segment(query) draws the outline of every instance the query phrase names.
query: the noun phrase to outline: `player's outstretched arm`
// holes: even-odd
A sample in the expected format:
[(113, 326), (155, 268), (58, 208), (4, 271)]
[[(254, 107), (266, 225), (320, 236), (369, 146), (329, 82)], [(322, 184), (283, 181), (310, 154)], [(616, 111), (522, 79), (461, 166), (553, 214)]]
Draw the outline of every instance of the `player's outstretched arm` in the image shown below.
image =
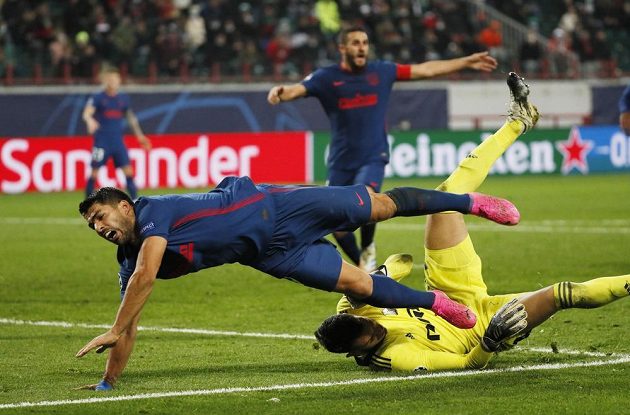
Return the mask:
[(107, 391), (113, 389), (117, 380), (120, 376), (125, 368), (133, 349), (135, 342), (137, 331), (138, 323), (140, 315), (138, 315), (124, 334), (119, 338), (115, 346), (110, 349), (109, 355), (107, 360), (105, 372), (101, 381), (96, 384), (86, 385), (75, 389), (78, 390), (88, 390)]
[(439, 60), (424, 62), (425, 63), (411, 65), (411, 74), (410, 79), (414, 80), (434, 77), (448, 74), (460, 71), (464, 69), (472, 69), (485, 72), (489, 72), (497, 68), (497, 60), (490, 56), (488, 52), (480, 52), (464, 57), (447, 60)]
[(101, 353), (108, 348), (115, 346), (120, 338), (129, 328), (134, 320), (139, 314), (151, 293), (167, 243), (167, 239), (157, 236), (150, 236), (142, 244), (139, 252), (135, 270), (131, 277), (124, 297), (120, 307), (114, 324), (111, 329), (87, 343), (75, 356), (81, 357), (95, 348), (97, 353)]
[(134, 112), (130, 109), (126, 112), (126, 117), (128, 122), (138, 141), (142, 147), (146, 150), (151, 150), (151, 143), (149, 139), (144, 134), (141, 128), (138, 120)]
[(296, 84), (290, 85), (281, 85), (272, 87), (268, 94), (267, 101), (272, 105), (276, 105), (282, 102), (286, 101), (290, 101), (306, 96), (307, 92), (306, 87), (300, 83)]

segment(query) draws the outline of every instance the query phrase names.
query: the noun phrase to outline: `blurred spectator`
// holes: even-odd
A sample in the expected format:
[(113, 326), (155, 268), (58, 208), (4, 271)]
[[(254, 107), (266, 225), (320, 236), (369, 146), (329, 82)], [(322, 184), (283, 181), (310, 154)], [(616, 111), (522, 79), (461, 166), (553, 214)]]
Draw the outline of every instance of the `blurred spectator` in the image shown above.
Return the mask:
[(541, 70), (541, 59), (543, 55), (542, 50), (537, 38), (537, 34), (534, 30), (530, 30), (525, 40), (520, 47), (519, 56), (520, 62), (522, 66), (522, 70), (526, 75), (530, 76), (539, 74)]
[(317, 0), (315, 4), (315, 14), (319, 20), (321, 30), (324, 35), (334, 36), (341, 29), (339, 10), (335, 0)]
[(574, 5), (572, 4), (568, 4), (566, 12), (561, 16), (557, 26), (564, 31), (567, 35), (571, 36), (577, 29), (580, 22), (580, 18)]
[(548, 43), (548, 50), (549, 68), (550, 72), (553, 77), (561, 77), (565, 75), (573, 76), (574, 66), (572, 65), (571, 46), (570, 39), (562, 29), (557, 28), (553, 32), (552, 37)]
[(177, 29), (176, 23), (172, 22), (168, 24), (163, 24), (158, 27), (158, 34), (155, 40), (155, 48), (157, 65), (160, 75), (177, 76), (180, 72), (181, 65), (183, 62), (183, 53), (184, 51), (182, 35)]
[(111, 39), (114, 50), (112, 58), (113, 61), (117, 66), (124, 62), (129, 62), (133, 56), (134, 52), (136, 49), (136, 40), (135, 31), (129, 16), (123, 16), (118, 26), (113, 31), (111, 35)]
[(75, 39), (75, 46), (72, 58), (72, 76), (80, 78), (91, 78), (94, 74), (94, 68), (96, 64), (96, 49), (91, 42), (90, 35), (85, 31), (81, 31), (76, 34)]
[(492, 56), (496, 58), (500, 66), (509, 65), (509, 57), (506, 49), (503, 44), (502, 27), (501, 23), (497, 20), (493, 18), (484, 29), (482, 29), (478, 36), (478, 41), (485, 49), (489, 51)]
[[(599, 2), (532, 0), (486, 0), (482, 1), (550, 38), (550, 50), (543, 53), (527, 42), (517, 45), (503, 37), (501, 23), (494, 21), (480, 8), (474, 16), (461, 11), (460, 0), (250, 0), (240, 2), (219, 0), (0, 0), (0, 15), (5, 23), (4, 58), (13, 61), (15, 77), (32, 77), (37, 68), (44, 68), (44, 76), (59, 76), (67, 62), (71, 63), (73, 76), (93, 77), (89, 65), (128, 63), (132, 76), (147, 76), (151, 68), (157, 67), (162, 75), (177, 76), (189, 73), (195, 76), (244, 74), (269, 77), (275, 69), (288, 76), (303, 76), (308, 70), (339, 60), (334, 38), (340, 27), (363, 26), (370, 35), (373, 54), (400, 62), (452, 58), (488, 49), (505, 67), (512, 66), (511, 58), (522, 58), (525, 71), (545, 72), (548, 66), (555, 76), (563, 76), (570, 70), (572, 50), (580, 54), (585, 73), (616, 74), (615, 61), (630, 71), (630, 1), (610, 0)], [(554, 28), (560, 28), (562, 35), (548, 33)]]
[(56, 29), (53, 41), (49, 44), (50, 62), (50, 74), (54, 77), (62, 77), (65, 69), (65, 65), (70, 64), (72, 59), (72, 48), (68, 37), (61, 27)]

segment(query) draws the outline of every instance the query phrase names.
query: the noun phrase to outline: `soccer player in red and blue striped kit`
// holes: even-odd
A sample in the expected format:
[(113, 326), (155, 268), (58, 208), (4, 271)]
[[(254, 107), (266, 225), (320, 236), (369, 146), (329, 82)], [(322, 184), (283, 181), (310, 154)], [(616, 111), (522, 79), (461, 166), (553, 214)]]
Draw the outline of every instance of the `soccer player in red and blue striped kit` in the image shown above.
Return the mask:
[(156, 278), (169, 279), (219, 265), (238, 262), (279, 278), (287, 278), (318, 289), (343, 293), (356, 300), (378, 307), (422, 307), (433, 311), (461, 329), (475, 326), (476, 316), (464, 306), (451, 300), (440, 291), (416, 291), (379, 274), (371, 274), (344, 261), (334, 246), (323, 238), (332, 232), (342, 230), (352, 231), (365, 224), (389, 219), (398, 216), (416, 216), (445, 211), (455, 211), (483, 217), (505, 225), (515, 225), (520, 219), (518, 211), (509, 201), (476, 193), (458, 195), (439, 191), (405, 187), (394, 188), (385, 193), (369, 192), (367, 186), (290, 186), (256, 185), (247, 177), (230, 177), (225, 179), (212, 191), (205, 193), (140, 197), (135, 203), (121, 190), (106, 187), (95, 192), (79, 204), (79, 211), (91, 228), (101, 237), (118, 246), (119, 275), (122, 301), (113, 328), (91, 341), (76, 354), (81, 357), (93, 349), (101, 351), (111, 347), (103, 380), (98, 384), (85, 386), (89, 389), (109, 390), (123, 371), (133, 348), (140, 313), (152, 290)]
[[(268, 102), (273, 105), (283, 102), (310, 96), (318, 98), (331, 124), (332, 135), (327, 163), (328, 167), (327, 184), (333, 186), (359, 184), (368, 185), (371, 191), (379, 192), (383, 181), (385, 168), (389, 160), (389, 145), (387, 139), (385, 116), (391, 91), (395, 81), (424, 79), (469, 69), (487, 72), (496, 68), (498, 62), (486, 52), (477, 53), (458, 59), (430, 61), (419, 64), (404, 65), (386, 61), (376, 60), (368, 62), (369, 42), (367, 32), (358, 26), (341, 31), (338, 38), (338, 46), (341, 57), (341, 63), (319, 69), (297, 84), (275, 86), (269, 91)], [(376, 252), (374, 242), (375, 224), (368, 224), (361, 227), (361, 250), (357, 245), (354, 234), (349, 232), (336, 232), (334, 236), (338, 244), (352, 261), (368, 272), (376, 269)]]

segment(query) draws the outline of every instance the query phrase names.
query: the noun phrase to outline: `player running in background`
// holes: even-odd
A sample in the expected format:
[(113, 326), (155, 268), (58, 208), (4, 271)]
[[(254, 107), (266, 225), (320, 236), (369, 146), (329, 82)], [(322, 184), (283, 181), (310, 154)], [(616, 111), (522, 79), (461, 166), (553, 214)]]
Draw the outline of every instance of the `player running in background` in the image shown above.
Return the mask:
[(620, 98), (619, 103), (619, 108), (620, 116), (619, 120), (620, 128), (624, 131), (626, 135), (630, 136), (630, 85), (628, 85)]
[[(630, 295), (630, 275), (594, 279), (583, 283), (563, 282), (529, 293), (489, 296), (481, 274), (481, 261), (474, 248), (462, 215), (457, 213), (442, 213), (428, 216), (425, 235), (425, 273), (427, 288), (441, 290), (477, 313), (478, 321), (473, 330), (460, 330), (448, 324), (429, 310), (418, 308), (381, 308), (357, 304), (354, 309), (344, 296), (338, 304), (337, 314), (325, 320), (316, 332), (316, 337), (327, 350), (355, 357), (358, 364), (369, 366), (378, 370), (403, 370), (407, 371), (465, 369), (483, 368), (496, 352), (508, 348), (529, 334), (531, 330), (561, 309), (570, 308), (595, 308)], [(437, 189), (457, 193), (473, 192), (485, 179), (491, 166), (521, 133), (533, 127), (538, 120), (538, 111), (527, 100), (529, 89), (521, 78), (512, 72), (508, 78), (512, 99), (508, 121), (493, 135), (480, 144)], [(388, 258), (380, 272), (396, 280), (400, 280), (411, 272), (413, 261), (410, 255), (398, 254)]]
[(119, 246), (117, 254), (122, 301), (112, 328), (102, 335), (95, 338), (77, 353), (78, 358), (96, 348), (98, 352), (112, 346), (102, 383), (85, 388), (104, 390), (110, 389), (125, 367), (134, 343), (140, 313), (152, 290), (156, 278), (168, 279), (222, 264), (239, 262), (279, 278), (288, 278), (314, 288), (343, 293), (378, 307), (423, 307), (432, 310), (460, 328), (474, 327), (476, 318), (467, 308), (451, 300), (441, 292), (416, 291), (383, 276), (371, 275), (357, 267), (344, 262), (336, 248), (322, 237), (338, 230), (354, 230), (365, 223), (382, 221), (397, 216), (415, 216), (449, 210), (481, 216), (506, 225), (516, 224), (520, 218), (517, 209), (508, 201), (476, 193), (457, 195), (444, 192), (407, 187), (395, 188), (385, 193), (369, 192), (365, 185), (338, 187), (313, 187), (256, 185), (247, 177), (228, 177), (209, 193), (141, 197), (135, 203), (123, 192), (114, 188), (103, 188), (95, 192), (80, 204), (79, 211), (99, 236)]
[[(327, 163), (328, 169), (327, 184), (334, 186), (361, 184), (369, 186), (371, 190), (379, 192), (383, 181), (385, 167), (389, 160), (389, 149), (385, 121), (388, 101), (394, 82), (398, 80), (417, 80), (448, 74), (465, 69), (472, 69), (487, 72), (496, 68), (497, 62), (485, 52), (450, 60), (431, 61), (419, 64), (403, 65), (377, 60), (368, 62), (369, 44), (367, 33), (360, 26), (342, 30), (338, 38), (338, 47), (341, 57), (341, 63), (317, 70), (298, 84), (274, 86), (268, 93), (268, 102), (273, 105), (302, 97), (313, 96), (319, 100), (331, 123), (332, 135)], [(376, 252), (374, 242), (375, 224), (368, 224), (361, 227), (361, 250), (357, 245), (354, 233), (336, 232), (334, 236), (338, 244), (350, 259), (366, 271), (372, 271), (376, 266)]]
[(121, 78), (117, 69), (110, 67), (103, 70), (101, 77), (104, 90), (94, 95), (89, 98), (83, 111), (83, 117), (89, 134), (95, 136), (92, 151), (91, 173), (86, 185), (86, 195), (91, 194), (94, 189), (100, 167), (104, 166), (110, 158), (113, 158), (115, 167), (122, 169), (126, 177), (126, 187), (133, 200), (137, 197), (137, 188), (134, 181), (133, 174), (127, 149), (123, 141), (123, 116), (127, 119), (128, 123), (142, 147), (148, 151), (151, 147), (150, 140), (143, 134), (136, 116), (130, 108), (130, 99), (128, 95), (119, 91)]

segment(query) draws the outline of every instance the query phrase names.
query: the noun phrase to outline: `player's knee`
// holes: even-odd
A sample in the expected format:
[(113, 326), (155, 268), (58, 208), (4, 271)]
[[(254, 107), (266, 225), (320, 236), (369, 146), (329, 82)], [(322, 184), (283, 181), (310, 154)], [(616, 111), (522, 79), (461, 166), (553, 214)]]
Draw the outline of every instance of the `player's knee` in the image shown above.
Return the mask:
[(336, 287), (336, 291), (350, 295), (355, 298), (360, 299), (369, 297), (372, 293), (372, 280), (368, 274), (361, 271), (360, 274), (356, 273), (351, 276), (346, 274), (342, 274), (339, 279)]
[(396, 210), (396, 205), (394, 201), (388, 195), (381, 193), (370, 193), (370, 197), (372, 208), (371, 214), (370, 218), (371, 222), (377, 222), (389, 219), (395, 216)]

